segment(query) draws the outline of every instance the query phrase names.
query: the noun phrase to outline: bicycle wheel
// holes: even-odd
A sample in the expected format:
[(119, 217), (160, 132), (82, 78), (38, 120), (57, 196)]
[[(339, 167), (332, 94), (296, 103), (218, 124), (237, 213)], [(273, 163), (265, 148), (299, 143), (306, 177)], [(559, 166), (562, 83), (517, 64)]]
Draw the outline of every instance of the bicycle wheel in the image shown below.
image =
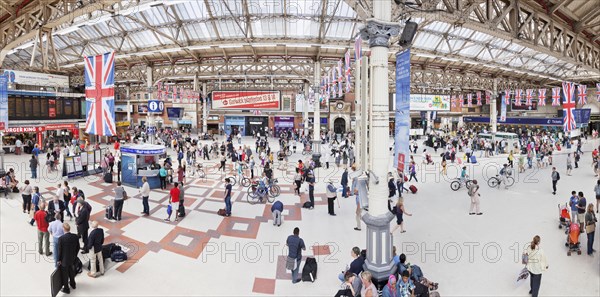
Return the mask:
[(269, 195), (267, 195), (267, 201), (270, 203), (274, 203), (275, 199), (276, 198)]
[(453, 191), (457, 191), (460, 187), (460, 182), (458, 181), (453, 181), (450, 186)]
[(280, 194), (280, 187), (277, 185), (272, 185), (269, 190), (269, 196), (274, 198), (279, 196)]
[(241, 185), (244, 187), (248, 187), (250, 186), (251, 182), (249, 178), (244, 177), (241, 181)]
[(506, 186), (509, 187), (513, 185), (515, 181), (514, 178), (509, 176), (508, 178), (507, 176), (506, 182)]
[(471, 185), (472, 185), (472, 181), (471, 180), (467, 180), (466, 183), (466, 188), (469, 189), (470, 189)]
[(288, 157), (291, 156), (292, 152), (289, 150), (288, 150), (285, 152)]
[(236, 185), (237, 183), (237, 181), (235, 177), (233, 176), (231, 176), (227, 178), (231, 179), (230, 180), (232, 187)]
[(248, 192), (247, 197), (247, 202), (252, 205), (257, 204), (259, 200), (258, 199), (258, 195), (254, 192)]
[(206, 176), (205, 172), (203, 171), (205, 170), (198, 170), (197, 173), (198, 173), (198, 177), (201, 178), (205, 178)]
[(491, 188), (498, 187), (499, 183), (499, 180), (495, 177), (493, 177), (488, 180), (488, 186), (493, 187)]

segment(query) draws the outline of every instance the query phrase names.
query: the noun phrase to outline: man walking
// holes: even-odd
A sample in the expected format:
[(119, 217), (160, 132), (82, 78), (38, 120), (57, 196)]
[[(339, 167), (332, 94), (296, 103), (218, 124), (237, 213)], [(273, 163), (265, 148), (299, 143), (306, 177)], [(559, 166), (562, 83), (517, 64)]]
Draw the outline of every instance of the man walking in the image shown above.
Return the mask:
[(147, 181), (147, 177), (144, 176), (142, 179), (143, 184), (140, 191), (140, 195), (142, 196), (143, 210), (141, 213), (145, 216), (149, 216), (149, 201), (150, 187), (148, 182)]
[(289, 251), (288, 256), (288, 260), (295, 260), (295, 263), (286, 263), (286, 268), (292, 271), (292, 283), (294, 284), (300, 281), (298, 274), (302, 258), (302, 250), (306, 250), (304, 242), (299, 236), (299, 229), (297, 226), (293, 231), (293, 235), (288, 236), (286, 243)]
[(314, 190), (315, 180), (314, 173), (311, 168), (310, 170), (307, 176), (307, 181), (309, 184), (309, 195), (310, 205), (310, 209), (314, 209)]
[(49, 249), (49, 235), (48, 230), (49, 224), (46, 220), (47, 213), (45, 210), (46, 206), (45, 203), (42, 203), (39, 210), (35, 213), (34, 218), (37, 226), (38, 242), (38, 250), (39, 254), (43, 254), (42, 246), (44, 242), (45, 252), (46, 256), (51, 256), (52, 254)]
[(554, 167), (553, 166), (551, 175), (552, 181), (553, 193), (555, 196), (557, 188), (556, 187), (558, 180), (560, 180), (560, 174), (556, 171), (556, 167)]
[(80, 248), (80, 244), (77, 235), (70, 233), (70, 225), (67, 223), (63, 223), (63, 229), (65, 234), (60, 237), (58, 241), (58, 264), (61, 268), (63, 287), (62, 292), (68, 294), (70, 293), (69, 284), (71, 288), (76, 289), (74, 265), (78, 252)]
[[(104, 261), (102, 253), (102, 246), (104, 242), (104, 233), (103, 229), (98, 227), (98, 221), (92, 221), (91, 225), (93, 229), (89, 236), (88, 241), (86, 244), (86, 249), (91, 250), (90, 261), (91, 266), (90, 268), (90, 272), (88, 272), (88, 276), (94, 278), (98, 276), (98, 274), (103, 275), (105, 270), (104, 269)], [(99, 266), (99, 270), (98, 272), (96, 265), (98, 261)]]
[(37, 159), (36, 159), (34, 155), (33, 154), (31, 158), (29, 161), (29, 166), (31, 170), (32, 174), (31, 178), (33, 179), (37, 179), (37, 168), (39, 163)]
[(342, 192), (342, 196), (343, 198), (347, 198), (348, 196), (348, 190), (347, 192), (348, 184), (348, 171), (346, 167), (341, 177)]

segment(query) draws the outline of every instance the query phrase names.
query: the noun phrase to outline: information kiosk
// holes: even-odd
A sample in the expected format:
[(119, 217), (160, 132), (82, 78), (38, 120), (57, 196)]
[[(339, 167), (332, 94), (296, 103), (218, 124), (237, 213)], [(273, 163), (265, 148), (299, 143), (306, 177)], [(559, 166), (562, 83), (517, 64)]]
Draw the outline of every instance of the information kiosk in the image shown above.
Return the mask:
[(166, 154), (166, 147), (161, 145), (145, 144), (133, 145), (123, 146), (120, 148), (121, 154), (121, 161), (122, 183), (134, 187), (141, 187), (142, 183), (142, 177), (146, 176), (151, 189), (160, 188), (160, 180), (158, 175), (159, 169), (159, 160), (160, 156)]

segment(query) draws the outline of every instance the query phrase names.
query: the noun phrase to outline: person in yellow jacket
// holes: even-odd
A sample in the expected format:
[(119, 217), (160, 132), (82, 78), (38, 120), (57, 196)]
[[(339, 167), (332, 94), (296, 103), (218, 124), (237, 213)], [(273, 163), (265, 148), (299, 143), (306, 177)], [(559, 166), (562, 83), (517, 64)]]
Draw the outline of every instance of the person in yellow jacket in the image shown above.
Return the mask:
[(513, 168), (514, 162), (513, 164), (514, 160), (513, 151), (511, 150), (508, 157), (508, 165), (512, 168)]
[(524, 259), (526, 259), (526, 267), (530, 274), (530, 283), (531, 289), (529, 292), (533, 297), (537, 297), (538, 295), (541, 283), (542, 272), (548, 269), (548, 265), (544, 251), (540, 247), (540, 238), (537, 234), (529, 246), (525, 251)]

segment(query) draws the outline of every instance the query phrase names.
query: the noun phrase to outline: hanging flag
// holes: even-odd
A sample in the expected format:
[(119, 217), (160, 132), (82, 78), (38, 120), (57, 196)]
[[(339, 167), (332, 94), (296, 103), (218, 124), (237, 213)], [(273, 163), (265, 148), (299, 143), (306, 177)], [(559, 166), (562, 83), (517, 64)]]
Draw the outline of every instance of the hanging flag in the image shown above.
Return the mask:
[(596, 83), (596, 84), (597, 92), (596, 90), (597, 101), (600, 102), (600, 83)]
[(526, 89), (526, 104), (527, 106), (531, 106), (533, 105), (532, 101), (533, 97), (533, 89)]
[(354, 55), (355, 61), (359, 61), (362, 57), (362, 40), (360, 36), (360, 35), (356, 37), (354, 45)]
[(490, 104), (491, 97), (491, 93), (489, 91), (485, 91), (485, 104), (488, 105)]
[(468, 94), (467, 95), (467, 105), (468, 107), (472, 107), (472, 94), (470, 93)]
[(521, 89), (516, 89), (515, 92), (515, 106), (519, 106), (521, 105), (522, 91)]
[(162, 90), (163, 84), (160, 80), (157, 84), (157, 99), (161, 100), (162, 98)]
[(464, 105), (463, 96), (464, 95), (460, 94), (458, 95), (459, 107), (462, 108), (463, 108)]
[(481, 106), (482, 104), (482, 99), (481, 92), (479, 91), (476, 92), (477, 102), (477, 106)]
[(511, 99), (511, 93), (510, 89), (506, 89), (505, 92), (504, 100), (506, 105), (510, 105)]
[(541, 106), (545, 106), (546, 93), (546, 89), (538, 89), (538, 105)]
[(578, 104), (583, 105), (587, 104), (587, 86), (585, 85), (581, 85), (581, 83), (578, 87)]
[(456, 100), (456, 96), (454, 95), (452, 95), (451, 98), (451, 106), (452, 108), (456, 108), (457, 106)]
[(345, 54), (345, 73), (346, 93), (350, 93), (351, 89), (351, 74), (350, 57), (350, 53), (348, 49)]
[(344, 78), (343, 71), (343, 63), (341, 58), (339, 61), (338, 59), (337, 70), (337, 74), (338, 84), (337, 82), (338, 89), (338, 93), (341, 98), (343, 94), (343, 82)]
[(101, 136), (109, 136), (116, 135), (114, 97), (115, 51), (101, 55), (84, 57), (84, 62), (85, 68), (84, 72), (85, 80), (86, 115), (85, 133)]
[(552, 88), (552, 106), (560, 106), (560, 94), (561, 88), (559, 87), (555, 87), (557, 88)]
[(333, 66), (331, 69), (330, 67), (330, 72), (332, 77), (331, 82), (330, 81), (332, 92), (332, 96), (333, 98), (337, 98), (338, 97), (337, 90), (337, 82), (336, 71)]
[(563, 109), (564, 121), (563, 119), (564, 131), (567, 132), (576, 129), (576, 124), (574, 116), (574, 110), (576, 106), (573, 96), (574, 96), (574, 83), (570, 82), (562, 82), (563, 95), (564, 93)]

